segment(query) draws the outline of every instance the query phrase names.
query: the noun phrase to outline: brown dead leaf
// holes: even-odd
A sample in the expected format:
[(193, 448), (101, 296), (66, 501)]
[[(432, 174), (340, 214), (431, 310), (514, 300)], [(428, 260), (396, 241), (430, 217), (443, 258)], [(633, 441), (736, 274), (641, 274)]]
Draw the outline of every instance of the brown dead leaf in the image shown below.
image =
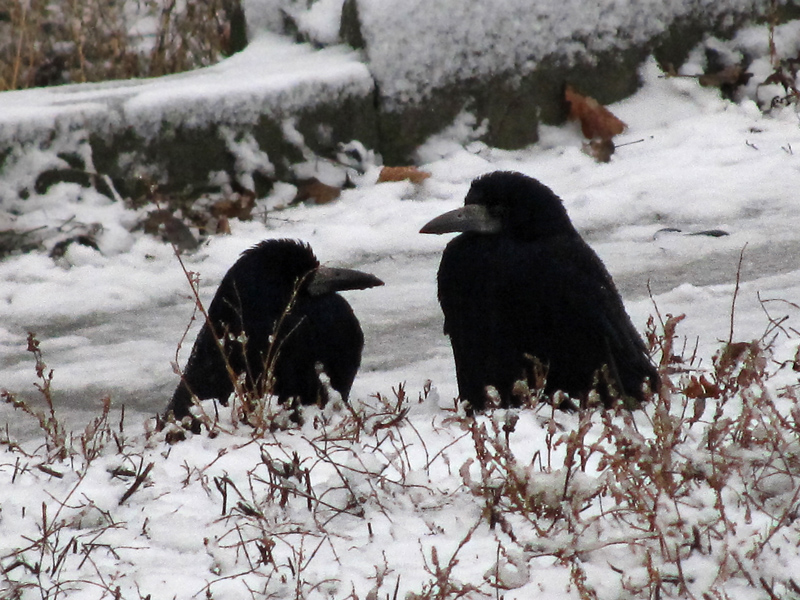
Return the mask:
[(690, 425), (694, 424), (702, 418), (706, 408), (706, 398), (702, 397), (694, 398), (693, 406), (693, 410), (692, 415), (689, 420)]
[(174, 216), (169, 210), (163, 209), (158, 209), (147, 214), (141, 225), (146, 233), (160, 238), (165, 242), (173, 244), (181, 250), (192, 250), (198, 247), (199, 243), (192, 233), (188, 226), (180, 219)]
[(686, 318), (686, 314), (682, 314), (675, 316), (668, 312), (666, 321), (664, 324), (664, 337), (672, 339), (676, 336), (676, 331), (678, 324)]
[(377, 182), (396, 182), (406, 180), (418, 185), (431, 176), (431, 173), (421, 170), (414, 166), (405, 166), (395, 167), (383, 166), (379, 176)]
[[(679, 78), (696, 79), (701, 86), (718, 88), (725, 98), (732, 99), (735, 92), (740, 86), (745, 86), (754, 75), (747, 71), (745, 66), (741, 64), (730, 65), (715, 71), (701, 74), (684, 75), (677, 73), (671, 64), (666, 67), (662, 66), (665, 76), (669, 78)], [(770, 83), (766, 79), (764, 83)]]
[(232, 233), (228, 217), (223, 216), (218, 219), (215, 233), (219, 235), (231, 235)]
[(672, 62), (668, 62), (664, 63), (659, 63), (659, 67), (663, 72), (665, 77), (677, 77), (678, 73)]
[(741, 65), (731, 65), (721, 70), (714, 73), (708, 73), (698, 76), (698, 81), (701, 86), (721, 88), (730, 87), (738, 87), (741, 85), (746, 85), (753, 74), (745, 71), (745, 68)]
[(795, 76), (783, 69), (779, 67), (764, 80), (762, 85), (774, 84), (778, 84), (782, 86), (787, 93), (795, 87)]
[(733, 342), (725, 344), (721, 349), (716, 352), (713, 358), (716, 367), (721, 370), (729, 370), (735, 368), (738, 364), (748, 352), (754, 353), (758, 353), (758, 345), (756, 341), (750, 342)]
[(614, 143), (611, 139), (595, 138), (586, 143), (582, 144), (582, 151), (586, 154), (592, 157), (599, 162), (607, 163), (615, 151), (615, 147)]
[(150, 235), (158, 235), (160, 228), (171, 219), (175, 219), (171, 211), (164, 209), (158, 209), (147, 213), (147, 214), (140, 224), (145, 232)]
[(213, 216), (217, 218), (227, 217), (228, 218), (237, 218), (240, 220), (250, 220), (252, 217), (252, 211), (255, 206), (255, 193), (248, 190), (247, 191), (229, 196), (216, 202), (210, 207), (210, 211)]
[(325, 184), (315, 178), (312, 178), (298, 182), (296, 195), (290, 204), (292, 205), (306, 202), (310, 202), (314, 204), (326, 204), (331, 202), (338, 198), (341, 193), (341, 188)]
[(671, 368), (675, 365), (679, 365), (683, 362), (680, 356), (674, 353), (674, 345), (676, 337), (676, 330), (679, 323), (685, 319), (685, 314), (675, 316), (670, 313), (668, 313), (663, 324), (663, 333), (661, 346), (662, 354), (660, 364), (662, 367)]
[(701, 375), (699, 379), (695, 376), (691, 376), (690, 381), (682, 391), (687, 398), (697, 399), (714, 398), (719, 398), (722, 392), (718, 385), (708, 380), (705, 375)]
[(565, 90), (565, 98), (570, 107), (569, 118), (580, 122), (583, 135), (588, 139), (592, 140), (598, 138), (604, 140), (609, 140), (614, 136), (620, 134), (628, 126), (607, 109), (592, 98), (578, 93), (569, 84)]

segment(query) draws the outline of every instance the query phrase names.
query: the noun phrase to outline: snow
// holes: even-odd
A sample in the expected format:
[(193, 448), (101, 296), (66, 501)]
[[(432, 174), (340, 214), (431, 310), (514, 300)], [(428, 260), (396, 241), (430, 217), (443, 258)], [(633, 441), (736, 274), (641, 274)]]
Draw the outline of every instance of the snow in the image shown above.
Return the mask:
[(324, 99), (330, 100), (351, 95), (362, 96), (370, 93), (373, 83), (366, 67), (355, 52), (342, 46), (316, 50), (309, 45), (292, 43), (288, 38), (264, 32), (250, 42), (245, 50), (215, 65), (194, 71), (152, 79), (129, 80), (6, 92), (0, 98), (0, 136), (5, 139), (38, 139), (37, 133), (55, 128), (79, 128), (88, 119), (101, 123), (112, 123), (123, 117), (126, 124), (145, 138), (157, 134), (164, 120), (176, 127), (181, 124), (199, 126), (210, 122), (219, 123), (254, 124), (265, 111), (279, 115), (290, 114), (299, 107), (313, 106)]
[(310, 39), (322, 45), (330, 45), (339, 43), (339, 28), (344, 0), (318, 0), (309, 7), (307, 11), (300, 14), (297, 19), (300, 31)]
[[(544, 127), (540, 144), (521, 151), (502, 151), (473, 140), (478, 124), (465, 113), (452, 128), (418, 150), (429, 180), (378, 184), (375, 164), (332, 204), (278, 210), (294, 192), (287, 183), (257, 205), (258, 220), (231, 223), (232, 235), (212, 237), (182, 261), (201, 276), (200, 297), (208, 304), (224, 273), (242, 251), (268, 236), (308, 240), (323, 263), (369, 270), (387, 283), (382, 288), (346, 293), (365, 330), (366, 349), (350, 402), (358, 418), (338, 405), (306, 409), (304, 426), (256, 437), (222, 408), (217, 437), (187, 434), (187, 441), (167, 444), (167, 431), (154, 433), (152, 415), (164, 409), (177, 381), (172, 362), (184, 363), (197, 328), (188, 283), (171, 248), (132, 227), (143, 214), (74, 184), (60, 184), (16, 203), (5, 217), (21, 230), (54, 223), (102, 223), (98, 252), (74, 245), (58, 265), (43, 253), (12, 256), (0, 263), (0, 386), (41, 408), (26, 331), (36, 331), (52, 382), (56, 414), (69, 431), (73, 456), (55, 458), (34, 418), (8, 404), (0, 405), (0, 441), (0, 597), (103, 598), (190, 597), (417, 598), (636, 598), (716, 595), (737, 598), (788, 597), (797, 564), (798, 441), (791, 428), (775, 429), (781, 418), (796, 425), (798, 376), (790, 365), (797, 352), (800, 311), (799, 220), (793, 190), (800, 188), (800, 130), (794, 106), (762, 113), (751, 88), (734, 104), (689, 79), (663, 78), (652, 60), (643, 67), (644, 88), (634, 96), (609, 108), (629, 126), (609, 164), (599, 164), (582, 152), (578, 126)], [(612, 272), (634, 322), (642, 332), (650, 315), (684, 315), (675, 344), (696, 371), (672, 376), (676, 385), (710, 367), (721, 341), (773, 340), (772, 379), (751, 381), (742, 367), (729, 378), (743, 386), (728, 403), (709, 398), (697, 424), (686, 424), (696, 405), (681, 395), (633, 414), (554, 414), (546, 407), (489, 413), (472, 420), (452, 410), (456, 389), (452, 357), (436, 299), (436, 268), (447, 238), (417, 233), (429, 219), (461, 204), (472, 178), (495, 169), (513, 169), (537, 177), (561, 195), (573, 221)], [(9, 189), (20, 189), (19, 181), (58, 160), (53, 146), (4, 175)], [(57, 91), (40, 90), (13, 97), (21, 109), (48, 115)], [(165, 95), (218, 94), (217, 79), (183, 90), (178, 77), (168, 80)], [(756, 48), (765, 27), (742, 32), (731, 48)], [(143, 111), (161, 101), (155, 81), (135, 107)], [(127, 95), (127, 87), (99, 86), (85, 95)], [(241, 161), (260, 160), (245, 138)], [(403, 392), (406, 416), (390, 425)], [(98, 423), (106, 394), (112, 403), (107, 420)], [(700, 52), (683, 70), (701, 71)], [(727, 236), (690, 235), (712, 229), (726, 230)], [(791, 38), (795, 24), (778, 31)]]
[(570, 64), (576, 57), (643, 46), (658, 36), (666, 34), (674, 22), (702, 14), (707, 23), (714, 23), (724, 14), (748, 14), (763, 9), (763, 4), (749, 0), (700, 0), (651, 0), (632, 3), (618, 0), (605, 0), (589, 3), (578, 0), (540, 0), (534, 3), (518, 0), (490, 3), (439, 2), (378, 0), (360, 0), (358, 5), (362, 34), (365, 40), (371, 70), (389, 110), (407, 103), (418, 104), (433, 91), (449, 84), (479, 80), (487, 75), (508, 74), (524, 77), (544, 59), (554, 59), (560, 64)]

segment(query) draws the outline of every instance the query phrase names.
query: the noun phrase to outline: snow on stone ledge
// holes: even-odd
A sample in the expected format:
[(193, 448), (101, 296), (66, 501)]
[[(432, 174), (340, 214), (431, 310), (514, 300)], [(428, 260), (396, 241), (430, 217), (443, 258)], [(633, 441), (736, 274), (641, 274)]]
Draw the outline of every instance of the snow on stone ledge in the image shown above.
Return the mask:
[(145, 138), (156, 135), (163, 122), (194, 127), (210, 123), (254, 124), (264, 112), (285, 117), (302, 108), (354, 96), (364, 97), (372, 92), (373, 82), (367, 69), (356, 53), (342, 46), (318, 50), (274, 34), (262, 34), (243, 51), (213, 66), (179, 74), (157, 78), (74, 85), (0, 93), (0, 140), (15, 139), (19, 142), (38, 137), (46, 130), (83, 127), (90, 119), (96, 124), (98, 120), (113, 128), (123, 124)]
[(645, 45), (655, 37), (666, 33), (675, 22), (685, 18), (702, 16), (702, 20), (712, 22), (723, 20), (728, 15), (750, 14), (764, 10), (767, 3), (757, 0), (600, 0), (592, 2), (581, 0), (519, 0), (487, 1), (441, 0), (434, 2), (419, 0), (357, 0), (361, 31), (365, 41), (371, 69), (390, 108), (407, 103), (418, 103), (434, 90), (456, 82), (474, 80), (501, 73), (512, 73), (525, 78), (543, 58), (557, 56), (569, 62), (577, 57)]

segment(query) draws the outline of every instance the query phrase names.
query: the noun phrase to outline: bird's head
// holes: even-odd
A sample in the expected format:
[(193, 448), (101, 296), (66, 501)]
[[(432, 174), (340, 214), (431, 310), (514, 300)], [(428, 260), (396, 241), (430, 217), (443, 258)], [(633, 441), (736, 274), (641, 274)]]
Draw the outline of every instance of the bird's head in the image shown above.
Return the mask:
[(260, 273), (262, 277), (270, 279), (277, 285), (290, 290), (299, 283), (300, 287), (299, 292), (314, 296), (348, 290), (363, 289), (384, 285), (383, 281), (371, 274), (352, 269), (337, 268), (321, 266), (309, 245), (296, 240), (282, 239), (272, 239), (263, 241), (244, 252), (240, 261), (256, 261), (258, 264), (255, 270), (248, 268), (248, 273)]
[(538, 239), (549, 236), (575, 232), (560, 198), (546, 186), (535, 179), (517, 172), (497, 171), (482, 176), (474, 180), (465, 199), (465, 206), (439, 216), (427, 223), (419, 232), (439, 234), (453, 232), (473, 232), (481, 234), (500, 234), (522, 239)]

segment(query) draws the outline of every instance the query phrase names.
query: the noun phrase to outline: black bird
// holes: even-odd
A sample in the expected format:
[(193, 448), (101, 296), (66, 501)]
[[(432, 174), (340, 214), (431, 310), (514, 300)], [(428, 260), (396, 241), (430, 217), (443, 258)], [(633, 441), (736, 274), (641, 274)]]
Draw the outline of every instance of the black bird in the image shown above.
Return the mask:
[(451, 338), (460, 398), (479, 411), (486, 407), (487, 385), (496, 388), (502, 406), (518, 406), (521, 400), (513, 385), (520, 379), (535, 385), (535, 363), (546, 372), (545, 394), (562, 390), (585, 406), (589, 391), (596, 388), (606, 406), (611, 406), (619, 396), (628, 408), (636, 408), (644, 398), (643, 384), (656, 391), (661, 381), (642, 340), (630, 320), (612, 280), (603, 263), (574, 228), (559, 197), (541, 182), (516, 172), (493, 172), (474, 180), (465, 200), (465, 206), (437, 217), (425, 225), (420, 233), (464, 232), (446, 245), (438, 272), (438, 297), (445, 317), (444, 332)]
[[(182, 378), (167, 409), (179, 419), (190, 414), (194, 394), (199, 399), (215, 398), (225, 406), (234, 388), (231, 373), (235, 378), (243, 374), (245, 392), (258, 394), (271, 393), (281, 402), (292, 401), (304, 404), (325, 403), (325, 387), (320, 381), (320, 370), (328, 376), (330, 385), (346, 400), (360, 364), (364, 339), (360, 324), (347, 301), (335, 292), (383, 285), (382, 281), (373, 275), (349, 269), (336, 269), (321, 266), (309, 245), (294, 240), (275, 239), (264, 241), (245, 251), (224, 277), (208, 310), (208, 318), (197, 337)], [(223, 348), (218, 347), (217, 339), (223, 340)]]

